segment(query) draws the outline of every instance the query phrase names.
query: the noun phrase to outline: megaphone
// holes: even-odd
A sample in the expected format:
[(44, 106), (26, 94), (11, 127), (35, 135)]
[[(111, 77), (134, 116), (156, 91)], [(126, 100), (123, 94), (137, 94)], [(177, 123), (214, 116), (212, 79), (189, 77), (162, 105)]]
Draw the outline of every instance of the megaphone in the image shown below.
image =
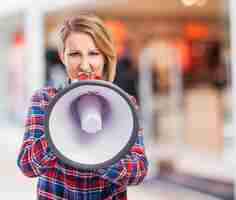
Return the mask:
[(128, 94), (117, 86), (110, 82), (101, 80), (81, 80), (68, 86), (60, 91), (51, 101), (47, 109), (45, 120), (45, 136), (51, 149), (57, 157), (67, 164), (79, 169), (90, 170), (94, 170), (107, 167), (115, 163), (127, 154), (129, 150), (134, 144), (137, 137), (139, 126), (138, 114)]

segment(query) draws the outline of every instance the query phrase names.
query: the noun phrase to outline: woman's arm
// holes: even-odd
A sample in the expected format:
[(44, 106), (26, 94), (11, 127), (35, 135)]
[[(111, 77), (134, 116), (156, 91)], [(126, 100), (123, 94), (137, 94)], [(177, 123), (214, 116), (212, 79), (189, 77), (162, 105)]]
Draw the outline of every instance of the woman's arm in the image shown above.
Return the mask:
[(140, 130), (136, 142), (130, 150), (128, 155), (127, 155), (117, 163), (106, 169), (102, 169), (98, 170), (98, 172), (101, 176), (103, 178), (120, 185), (136, 185), (142, 182), (145, 177), (147, 174), (148, 167), (148, 163), (144, 150), (143, 139), (142, 130)]
[(24, 174), (29, 177), (36, 177), (43, 173), (47, 168), (55, 167), (56, 158), (50, 150), (47, 142), (45, 138), (44, 130), (45, 130), (44, 124), (45, 110), (45, 105), (49, 102), (43, 97), (47, 94), (41, 91), (37, 91), (31, 98), (31, 104), (28, 111), (28, 115), (26, 119), (25, 126), (25, 130), (23, 142), (18, 158), (17, 163), (19, 167)]
[[(146, 175), (147, 175), (148, 165), (148, 161), (146, 157), (145, 152), (143, 137), (143, 130), (141, 127), (138, 132), (138, 136), (135, 143), (131, 148), (126, 156), (118, 162), (110, 167), (109, 167), (105, 169), (99, 169), (98, 172), (102, 178), (106, 179), (114, 183), (121, 185), (136, 185), (142, 182)], [(135, 99), (131, 97), (132, 102), (133, 102), (136, 109), (138, 109), (138, 106)]]

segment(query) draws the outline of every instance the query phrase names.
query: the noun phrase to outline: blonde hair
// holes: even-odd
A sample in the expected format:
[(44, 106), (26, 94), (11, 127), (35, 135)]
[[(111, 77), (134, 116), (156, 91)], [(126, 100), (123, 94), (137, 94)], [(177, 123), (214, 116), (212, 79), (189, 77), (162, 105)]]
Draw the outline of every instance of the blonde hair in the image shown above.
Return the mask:
[(114, 42), (111, 35), (110, 31), (106, 28), (102, 20), (98, 17), (92, 14), (88, 13), (79, 13), (81, 14), (74, 16), (76, 17), (71, 17), (65, 20), (59, 30), (59, 36), (58, 51), (64, 53), (65, 49), (65, 42), (68, 37), (72, 32), (81, 33), (85, 33), (91, 36), (93, 39), (96, 46), (101, 52), (104, 56), (105, 58), (104, 75), (104, 79), (108, 81), (113, 81), (115, 77), (116, 71), (117, 57)]

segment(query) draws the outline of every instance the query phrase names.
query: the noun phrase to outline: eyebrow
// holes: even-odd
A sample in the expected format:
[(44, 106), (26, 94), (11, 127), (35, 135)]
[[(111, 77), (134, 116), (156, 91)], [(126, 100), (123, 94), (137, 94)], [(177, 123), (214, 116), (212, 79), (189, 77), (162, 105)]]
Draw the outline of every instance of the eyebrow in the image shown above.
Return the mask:
[[(74, 49), (69, 49), (69, 52), (73, 52), (76, 51), (74, 52), (79, 51), (80, 53), (80, 50)], [(99, 51), (99, 49), (95, 48), (93, 49), (88, 50), (90, 51)]]

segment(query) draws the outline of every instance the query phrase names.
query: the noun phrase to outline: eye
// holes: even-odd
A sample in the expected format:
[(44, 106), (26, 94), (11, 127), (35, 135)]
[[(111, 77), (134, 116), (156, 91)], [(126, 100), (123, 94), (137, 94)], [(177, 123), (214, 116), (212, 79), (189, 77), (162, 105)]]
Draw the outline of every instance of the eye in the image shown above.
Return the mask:
[(100, 52), (96, 51), (93, 51), (88, 54), (92, 56), (96, 56), (100, 55)]
[(72, 52), (67, 54), (71, 57), (81, 56), (80, 55), (80, 53), (76, 52)]

